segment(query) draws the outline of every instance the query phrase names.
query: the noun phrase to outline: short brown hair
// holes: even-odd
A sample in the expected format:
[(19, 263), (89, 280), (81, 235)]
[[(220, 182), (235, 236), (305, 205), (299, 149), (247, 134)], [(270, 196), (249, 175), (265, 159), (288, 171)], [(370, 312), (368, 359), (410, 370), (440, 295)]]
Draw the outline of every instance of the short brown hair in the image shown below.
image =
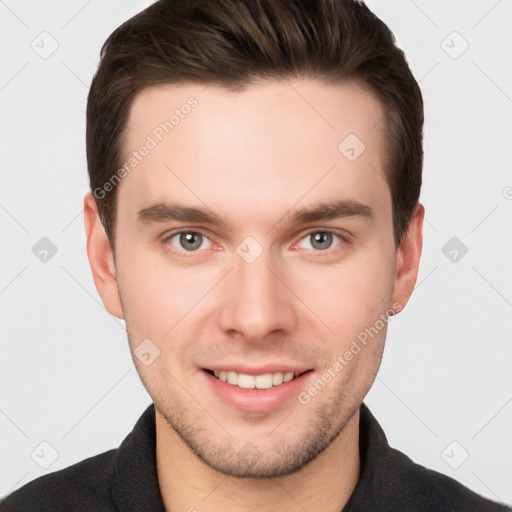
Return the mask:
[(420, 89), (408, 66), (403, 52), (396, 46), (394, 36), (387, 26), (361, 2), (353, 0), (160, 0), (119, 26), (102, 46), (100, 63), (88, 96), (86, 141), (88, 167), (91, 191), (102, 190), (102, 195), (95, 194), (101, 219), (113, 248), (116, 210), (116, 187), (102, 188), (122, 165), (123, 145), (129, 110), (136, 94), (151, 85), (189, 82), (220, 85), (232, 90), (242, 90), (258, 79), (314, 78), (325, 83), (355, 82), (370, 90), (380, 101), (385, 111), (384, 130), (387, 148), (386, 176), (392, 195), (394, 239), (397, 246), (402, 238), (420, 194), (423, 157), (422, 139), (423, 121), (423, 102)]

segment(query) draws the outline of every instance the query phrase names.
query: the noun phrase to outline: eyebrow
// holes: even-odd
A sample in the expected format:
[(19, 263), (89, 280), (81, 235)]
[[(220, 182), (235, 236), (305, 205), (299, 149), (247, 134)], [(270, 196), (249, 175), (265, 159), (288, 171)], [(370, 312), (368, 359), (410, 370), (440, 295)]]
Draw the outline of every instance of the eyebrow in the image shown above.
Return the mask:
[(371, 207), (360, 202), (349, 200), (333, 200), (318, 205), (311, 208), (304, 208), (297, 211), (291, 216), (291, 224), (303, 224), (307, 223), (340, 218), (351, 217), (359, 217), (366, 218), (370, 220), (373, 218), (373, 211)]
[[(372, 219), (374, 213), (371, 207), (360, 202), (349, 200), (333, 200), (316, 205), (311, 208), (303, 208), (298, 210), (292, 214), (291, 211), (281, 217), (278, 222), (287, 216), (289, 224), (303, 224), (325, 220), (350, 217), (360, 217)], [(184, 206), (171, 203), (160, 202), (140, 210), (137, 217), (140, 222), (147, 224), (168, 222), (173, 220), (178, 221), (210, 224), (214, 225), (227, 224), (221, 218), (210, 209)]]
[(224, 224), (221, 218), (212, 211), (208, 209), (189, 207), (179, 205), (160, 202), (148, 207), (141, 209), (138, 213), (138, 220), (143, 223), (163, 223), (171, 220), (189, 222), (193, 222), (213, 224)]

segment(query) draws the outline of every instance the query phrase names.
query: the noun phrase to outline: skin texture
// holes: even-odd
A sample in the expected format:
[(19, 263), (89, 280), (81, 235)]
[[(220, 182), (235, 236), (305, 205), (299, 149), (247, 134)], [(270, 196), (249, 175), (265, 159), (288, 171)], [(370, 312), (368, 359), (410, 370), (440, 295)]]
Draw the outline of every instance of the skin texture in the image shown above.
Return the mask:
[[(193, 96), (198, 103), (119, 183), (115, 263), (91, 193), (84, 198), (87, 248), (95, 283), (109, 313), (126, 320), (131, 350), (148, 338), (161, 353), (148, 367), (134, 357), (137, 370), (156, 406), (158, 471), (162, 496), (167, 510), (304, 510), (339, 511), (351, 495), (359, 474), (358, 430), (360, 405), (373, 382), (382, 357), (386, 325), (305, 405), (298, 400), (298, 392), (307, 392), (366, 329), (372, 327), (389, 309), (402, 310), (415, 285), (422, 244), (423, 207), (418, 204), (399, 248), (394, 246), (390, 190), (384, 177), (383, 111), (375, 96), (351, 83), (327, 85), (307, 78), (288, 81), (263, 81), (238, 92), (195, 84), (150, 87), (138, 94), (131, 108), (126, 141), (127, 157), (143, 144), (161, 122)], [(232, 405), (215, 392), (204, 369), (268, 366), (291, 365), (310, 372), (303, 376), (297, 394), (273, 407)], [(334, 200), (362, 204), (370, 215), (348, 215), (327, 219), (294, 219), (294, 214)], [(155, 206), (163, 203), (203, 209), (219, 218), (215, 224), (199, 220), (155, 219)], [(350, 134), (356, 134), (366, 149), (352, 162), (337, 147)], [(205, 236), (198, 250), (188, 251), (180, 245), (179, 229)], [(333, 232), (332, 247), (320, 251), (312, 244), (311, 233)], [(259, 256), (248, 264), (244, 256)]]

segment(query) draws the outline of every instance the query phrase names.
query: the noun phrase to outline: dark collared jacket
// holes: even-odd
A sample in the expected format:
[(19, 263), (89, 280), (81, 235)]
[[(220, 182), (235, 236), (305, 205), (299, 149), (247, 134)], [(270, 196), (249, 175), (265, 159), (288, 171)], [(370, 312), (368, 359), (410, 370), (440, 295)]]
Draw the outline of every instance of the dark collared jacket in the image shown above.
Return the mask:
[[(41, 477), (27, 484), (4, 499), (0, 504), (0, 512), (165, 512), (160, 493), (156, 469), (156, 452), (155, 413), (153, 404), (143, 414), (132, 431), (118, 448), (90, 458), (67, 468)], [(474, 493), (453, 479), (413, 463), (407, 456), (389, 446), (383, 431), (364, 403), (361, 407), (360, 434), (360, 446), (361, 468), (358, 484), (342, 512), (494, 512), (512, 510), (504, 505), (496, 504)]]

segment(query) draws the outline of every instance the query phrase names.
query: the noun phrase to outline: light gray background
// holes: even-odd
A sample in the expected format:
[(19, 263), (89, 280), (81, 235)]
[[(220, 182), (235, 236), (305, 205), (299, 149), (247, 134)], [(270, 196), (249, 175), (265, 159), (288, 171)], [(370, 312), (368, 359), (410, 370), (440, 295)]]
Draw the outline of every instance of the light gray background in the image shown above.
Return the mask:
[[(511, 1), (370, 1), (369, 5), (393, 30), (423, 90), (426, 109), (424, 186), (421, 198), (426, 207), (425, 245), (417, 289), (405, 311), (391, 322), (383, 364), (377, 380), (366, 401), (383, 426), (391, 443), (416, 461), (451, 476), (480, 493), (499, 501), (512, 502), (512, 437), (511, 259), (510, 215), (512, 207), (512, 128)], [(143, 0), (0, 1), (0, 42), (2, 49), (0, 97), (2, 183), (0, 194), (1, 247), (0, 304), (0, 496), (41, 475), (119, 445), (150, 401), (139, 380), (130, 358), (123, 324), (105, 311), (95, 289), (86, 257), (81, 201), (87, 189), (85, 150), (85, 106), (89, 83), (96, 68), (101, 44), (116, 26), (151, 3)], [(59, 251), (44, 264), (31, 249), (43, 237), (49, 238)], [(442, 249), (453, 236), (459, 245)], [(469, 249), (462, 257), (460, 242)]]

